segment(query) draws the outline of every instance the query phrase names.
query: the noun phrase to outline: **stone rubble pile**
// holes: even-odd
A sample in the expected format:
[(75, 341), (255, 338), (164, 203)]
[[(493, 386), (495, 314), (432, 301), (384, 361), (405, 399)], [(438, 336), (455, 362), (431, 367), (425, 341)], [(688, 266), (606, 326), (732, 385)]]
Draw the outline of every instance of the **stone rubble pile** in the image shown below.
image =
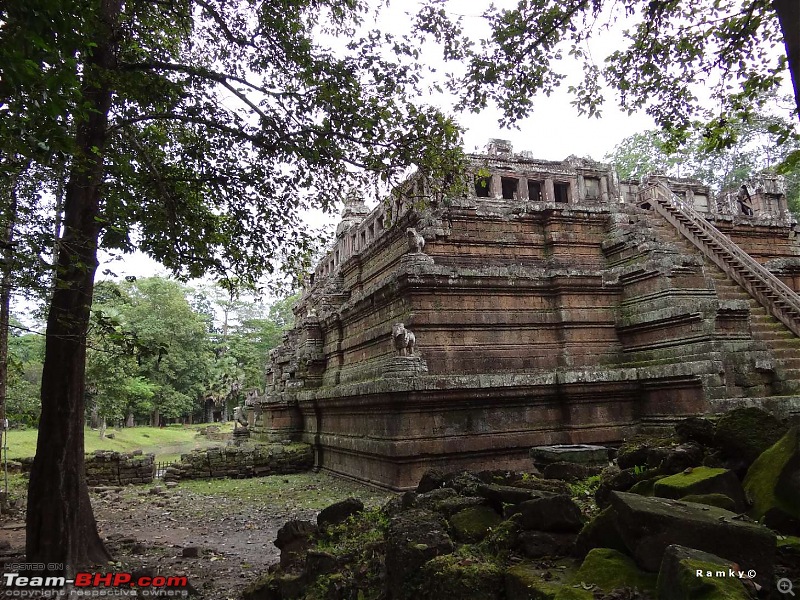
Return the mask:
[(98, 450), (85, 456), (85, 469), (88, 486), (100, 486), (136, 484), (147, 484), (153, 482), (155, 474), (154, 454), (144, 454), (140, 449), (129, 453), (121, 453), (114, 451)]
[(165, 481), (177, 481), (184, 479), (223, 478), (245, 478), (268, 475), (297, 473), (310, 470), (314, 465), (314, 453), (310, 445), (297, 443), (276, 444), (261, 444), (231, 445), (223, 447), (198, 450), (182, 455), (180, 461), (167, 467), (164, 477)]
[[(616, 464), (575, 483), (575, 471), (563, 468), (549, 470), (568, 474), (567, 480), (503, 471), (445, 473), (429, 470), (414, 491), (397, 496), (380, 509), (366, 510), (355, 498), (328, 508), (314, 522), (292, 521), (279, 530), (277, 543), (282, 559), (243, 593), (243, 600), (333, 600), (351, 598), (466, 600), (621, 600), (638, 598), (656, 600), (744, 599), (776, 597), (776, 581), (783, 577), (800, 584), (800, 457), (800, 427), (787, 424), (758, 409), (736, 409), (717, 421), (695, 418), (681, 422), (673, 436), (631, 439), (619, 449)], [(557, 463), (569, 463), (569, 456), (560, 456)]]

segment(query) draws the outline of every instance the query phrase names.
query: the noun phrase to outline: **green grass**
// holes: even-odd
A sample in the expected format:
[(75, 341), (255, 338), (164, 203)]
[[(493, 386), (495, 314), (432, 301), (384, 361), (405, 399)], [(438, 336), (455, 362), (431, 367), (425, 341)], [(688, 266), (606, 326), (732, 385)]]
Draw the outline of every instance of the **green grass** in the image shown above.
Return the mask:
[[(213, 446), (223, 445), (224, 441), (210, 440), (203, 436), (197, 436), (198, 429), (206, 425), (176, 426), (162, 428), (146, 427), (123, 428), (118, 430), (110, 428), (106, 430), (106, 434), (114, 432), (114, 439), (101, 439), (97, 430), (85, 429), (85, 449), (87, 453), (100, 449), (127, 452), (140, 449), (145, 453), (155, 453), (156, 461), (167, 462), (178, 460), (181, 454), (186, 453), (196, 448), (205, 448)], [(35, 455), (38, 430), (10, 430), (8, 438), (8, 459), (18, 459)], [(222, 432), (232, 431), (232, 424), (222, 424)]]
[(361, 499), (367, 507), (378, 507), (395, 495), (391, 492), (383, 491), (329, 475), (325, 473), (303, 473), (290, 475), (279, 475), (246, 479), (185, 480), (180, 482), (180, 489), (200, 495), (233, 501), (237, 504), (248, 504), (259, 507), (274, 506), (289, 506), (299, 509), (321, 510), (333, 503), (351, 496)]

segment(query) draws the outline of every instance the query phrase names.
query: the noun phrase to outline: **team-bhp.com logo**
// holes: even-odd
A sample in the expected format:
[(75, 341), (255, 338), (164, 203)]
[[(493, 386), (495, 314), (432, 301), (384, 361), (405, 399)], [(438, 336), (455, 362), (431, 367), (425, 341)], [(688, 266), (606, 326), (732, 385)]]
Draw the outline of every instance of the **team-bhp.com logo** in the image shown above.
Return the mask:
[(177, 588), (184, 588), (189, 584), (186, 576), (134, 576), (130, 572), (108, 573), (99, 573), (79, 572), (71, 579), (52, 576), (44, 577), (19, 575), (19, 573), (3, 573), (5, 588), (54, 588), (59, 589), (69, 584), (77, 588), (114, 588), (129, 587), (166, 589)]

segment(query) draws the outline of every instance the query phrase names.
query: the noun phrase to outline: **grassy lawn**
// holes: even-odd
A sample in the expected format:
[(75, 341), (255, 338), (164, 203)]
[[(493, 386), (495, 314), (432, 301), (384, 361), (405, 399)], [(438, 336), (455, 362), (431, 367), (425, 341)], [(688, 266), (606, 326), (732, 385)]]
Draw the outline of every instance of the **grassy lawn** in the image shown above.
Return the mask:
[(321, 472), (286, 475), (278, 475), (245, 479), (227, 479), (189, 480), (180, 482), (180, 489), (209, 498), (215, 498), (237, 505), (250, 505), (256, 507), (293, 507), (297, 509), (321, 510), (333, 503), (348, 497), (359, 497), (367, 507), (379, 507), (396, 494), (369, 487)]
[[(145, 427), (123, 428), (119, 430), (108, 428), (105, 434), (114, 433), (114, 439), (100, 439), (99, 432), (88, 428), (85, 431), (85, 449), (87, 453), (98, 449), (125, 452), (141, 449), (146, 453), (154, 453), (157, 461), (167, 462), (179, 459), (180, 455), (196, 448), (203, 448), (225, 444), (221, 441), (209, 440), (202, 436), (197, 436), (197, 431), (205, 425), (192, 425), (188, 426), (159, 428)], [(8, 459), (16, 459), (35, 455), (38, 430), (10, 430), (8, 438)], [(223, 432), (232, 430), (232, 423), (222, 425)]]

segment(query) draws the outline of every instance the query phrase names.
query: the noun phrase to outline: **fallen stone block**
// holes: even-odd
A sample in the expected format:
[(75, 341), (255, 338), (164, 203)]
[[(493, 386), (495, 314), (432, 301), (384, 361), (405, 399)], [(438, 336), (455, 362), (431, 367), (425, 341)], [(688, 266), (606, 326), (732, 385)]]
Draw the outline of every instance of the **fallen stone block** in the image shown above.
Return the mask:
[(475, 506), (462, 510), (455, 514), (449, 519), (455, 538), (462, 543), (476, 543), (482, 541), (493, 528), (500, 524), (502, 518), (491, 508), (487, 506)]
[(387, 596), (393, 600), (419, 597), (418, 589), (420, 578), (420, 570), (424, 564), (435, 557), (453, 552), (454, 546), (448, 534), (444, 518), (430, 511), (411, 509), (396, 516), (391, 520), (387, 536), (386, 549), (386, 572)]
[(723, 451), (726, 456), (741, 458), (748, 464), (752, 463), (759, 455), (774, 444), (786, 433), (788, 428), (780, 421), (769, 413), (761, 409), (753, 407), (732, 410), (719, 419), (716, 425), (714, 439), (714, 444)]
[(654, 495), (665, 498), (679, 499), (688, 495), (711, 494), (721, 494), (730, 498), (733, 502), (737, 512), (743, 512), (746, 508), (746, 502), (744, 492), (741, 484), (733, 471), (706, 467), (697, 467), (659, 480), (654, 484), (653, 491)]
[(739, 575), (744, 572), (734, 562), (709, 553), (677, 545), (670, 545), (665, 549), (658, 576), (657, 592), (659, 600), (705, 600), (715, 598), (731, 600), (747, 600), (751, 597)]
[(347, 520), (351, 516), (359, 513), (363, 511), (364, 505), (362, 501), (356, 498), (348, 498), (344, 500), (333, 504), (322, 510), (317, 517), (317, 525), (321, 528), (340, 524)]
[(629, 552), (643, 569), (650, 571), (658, 571), (665, 549), (670, 545), (676, 544), (701, 550), (732, 560), (745, 569), (757, 571), (757, 582), (764, 587), (770, 584), (774, 566), (776, 542), (775, 534), (763, 526), (743, 520), (733, 513), (718, 508), (663, 498), (650, 498), (623, 492), (612, 492), (611, 503), (616, 517), (615, 522), (616, 528)]
[(637, 565), (635, 561), (625, 554), (609, 548), (595, 548), (588, 553), (573, 579), (573, 583), (577, 584), (593, 586), (604, 592), (610, 592), (615, 589), (630, 588), (651, 592), (656, 588), (657, 578), (656, 574), (643, 572)]
[(417, 597), (432, 598), (439, 600), (501, 600), (503, 593), (503, 573), (496, 564), (488, 561), (451, 555), (442, 555), (432, 559), (421, 568), (421, 583), (419, 588), (423, 593), (417, 593)]
[(317, 526), (310, 521), (292, 520), (283, 525), (278, 531), (274, 545), (281, 550), (280, 559), (280, 565), (285, 569), (290, 569), (304, 564), (305, 560), (305, 554), (310, 546), (312, 536), (317, 530)]
[(563, 556), (570, 556), (574, 553), (575, 545), (576, 535), (571, 533), (563, 533), (536, 531), (524, 531), (519, 533), (515, 544), (518, 550), (527, 557), (533, 559), (537, 558)]
[(527, 500), (514, 507), (512, 514), (519, 514), (519, 523), (522, 529), (529, 530), (560, 532), (578, 532), (583, 526), (583, 521), (580, 509), (570, 497), (561, 495), (562, 496), (551, 496)]
[(759, 456), (750, 467), (744, 480), (744, 488), (753, 503), (750, 515), (760, 520), (784, 533), (796, 535), (800, 534), (800, 478), (800, 428), (794, 427), (779, 440)]
[(735, 502), (728, 496), (721, 494), (710, 493), (712, 494), (692, 494), (682, 497), (681, 500), (685, 502), (691, 502), (716, 507), (733, 512), (737, 512), (737, 507)]

